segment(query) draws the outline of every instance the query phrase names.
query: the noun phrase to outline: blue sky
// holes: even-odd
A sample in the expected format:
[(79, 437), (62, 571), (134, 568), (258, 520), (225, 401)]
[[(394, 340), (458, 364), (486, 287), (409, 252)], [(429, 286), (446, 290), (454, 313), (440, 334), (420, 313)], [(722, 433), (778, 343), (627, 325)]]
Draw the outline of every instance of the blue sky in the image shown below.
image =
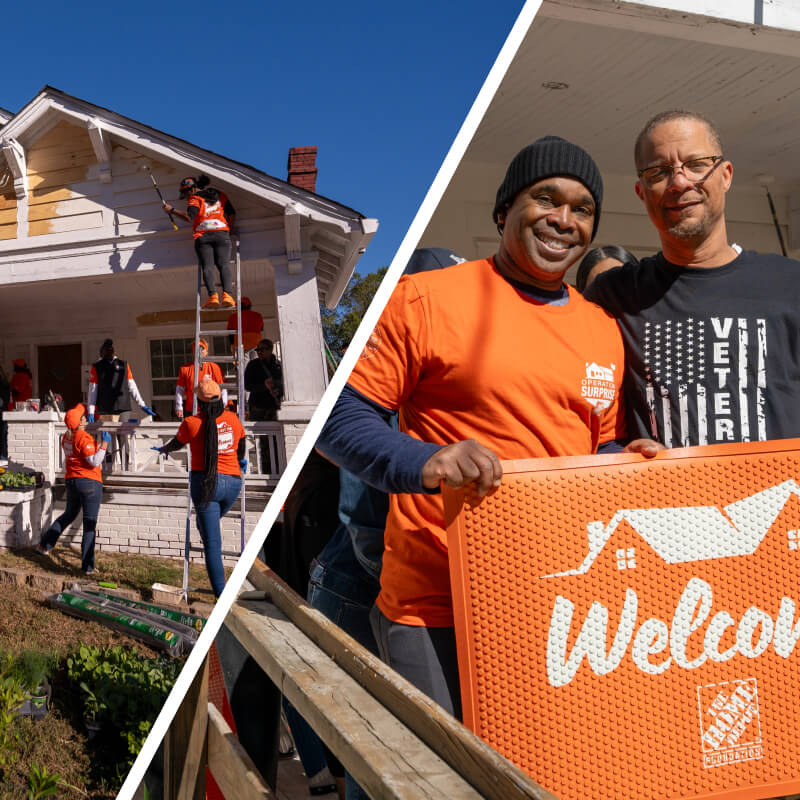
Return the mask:
[(110, 5), (94, 1), (71, 4), (45, 0), (32, 7), (21, 2), (3, 10), (5, 78), (0, 86), (0, 106), (15, 113), (47, 84), (285, 179), (288, 148), (298, 145), (318, 145), (318, 192), (380, 220), (380, 229), (358, 267), (362, 274), (389, 263), (524, 2), (520, 0), (464, 0), (460, 2), (408, 0), (401, 4), (356, 1), (284, 3), (273, 0), (209, 3), (135, 3)]

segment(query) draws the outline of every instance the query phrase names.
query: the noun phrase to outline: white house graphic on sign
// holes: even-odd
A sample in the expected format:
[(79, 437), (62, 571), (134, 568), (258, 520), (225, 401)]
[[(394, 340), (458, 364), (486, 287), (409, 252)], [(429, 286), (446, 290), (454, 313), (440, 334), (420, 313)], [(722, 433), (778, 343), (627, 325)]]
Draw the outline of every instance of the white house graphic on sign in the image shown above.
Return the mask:
[[(754, 554), (791, 495), (800, 496), (800, 486), (792, 479), (734, 502), (720, 510), (716, 507), (684, 507), (617, 510), (607, 526), (601, 521), (587, 522), (589, 553), (580, 566), (574, 569), (543, 576), (547, 578), (586, 574), (622, 521), (627, 521), (639, 535), (666, 563), (673, 564)], [(621, 554), (617, 553), (618, 568), (635, 568), (635, 555), (631, 547)], [(704, 535), (698, 536), (697, 531), (703, 531)]]

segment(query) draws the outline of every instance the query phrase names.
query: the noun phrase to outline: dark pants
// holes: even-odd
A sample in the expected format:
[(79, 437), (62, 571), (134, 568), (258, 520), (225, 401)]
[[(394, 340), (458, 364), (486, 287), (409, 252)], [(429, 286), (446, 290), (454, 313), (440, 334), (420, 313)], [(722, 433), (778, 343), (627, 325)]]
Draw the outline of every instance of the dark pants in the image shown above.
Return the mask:
[[(364, 568), (356, 557), (350, 533), (344, 524), (340, 524), (334, 535), (312, 565), (308, 591), (308, 602), (375, 655), (379, 655), (377, 644), (370, 625), (370, 611), (380, 590), (379, 579)], [(347, 772), (346, 777), (346, 800), (369, 800), (369, 796)]]
[(225, 231), (212, 231), (203, 234), (194, 240), (194, 245), (202, 271), (204, 283), (209, 294), (214, 293), (216, 283), (214, 267), (218, 269), (222, 284), (223, 291), (232, 294), (232, 280), (230, 267), (231, 241), (229, 233)]
[(48, 551), (53, 548), (62, 532), (74, 521), (80, 511), (83, 510), (82, 565), (84, 571), (95, 566), (94, 553), (95, 549), (96, 527), (102, 496), (102, 482), (87, 478), (69, 478), (65, 480), (66, 488), (66, 507), (64, 513), (56, 519), (50, 527), (41, 537), (40, 545)]
[(195, 508), (197, 524), (204, 546), (204, 555), (208, 576), (215, 596), (219, 597), (225, 587), (225, 575), (221, 550), (221, 532), (220, 521), (234, 504), (240, 493), (242, 481), (239, 476), (218, 474), (216, 490), (212, 499), (208, 502), (200, 502), (202, 486), (203, 471), (192, 471), (190, 480), (191, 496)]
[[(261, 470), (263, 474), (269, 474), (273, 471), (273, 460), (271, 456), (269, 442), (269, 437), (261, 435), (258, 443), (261, 461)], [(277, 421), (277, 407), (267, 408), (256, 407), (251, 403), (248, 407), (248, 416), (251, 421)], [(274, 465), (277, 469), (277, 464)]]
[(382, 659), (417, 688), (436, 702), (457, 719), (462, 718), (455, 634), (453, 627), (425, 627), (411, 626), (393, 622), (384, 616), (378, 607), (374, 605), (370, 618)]

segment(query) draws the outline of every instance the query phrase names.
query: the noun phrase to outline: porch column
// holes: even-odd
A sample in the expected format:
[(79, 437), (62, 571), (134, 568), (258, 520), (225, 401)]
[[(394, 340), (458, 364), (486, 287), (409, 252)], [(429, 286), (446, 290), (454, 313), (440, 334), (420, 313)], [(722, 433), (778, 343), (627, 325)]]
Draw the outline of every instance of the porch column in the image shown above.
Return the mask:
[(327, 381), (318, 291), (315, 269), (317, 252), (301, 252), (291, 259), (287, 256), (273, 256), (269, 259), (274, 268), (278, 323), (280, 332), (281, 354), (284, 384), (284, 398), (278, 419), (309, 419), (327, 386)]

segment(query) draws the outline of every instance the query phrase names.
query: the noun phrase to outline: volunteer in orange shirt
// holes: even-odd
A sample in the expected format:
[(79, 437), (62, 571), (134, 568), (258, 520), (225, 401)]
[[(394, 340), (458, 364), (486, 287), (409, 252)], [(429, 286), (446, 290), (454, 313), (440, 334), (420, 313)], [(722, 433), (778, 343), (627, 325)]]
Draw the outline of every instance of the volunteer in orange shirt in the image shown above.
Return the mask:
[[(242, 330), (243, 350), (248, 351), (254, 349), (261, 339), (261, 335), (264, 325), (263, 316), (259, 313), (251, 310), (251, 302), (250, 297), (241, 297), (242, 320), (241, 324)], [(228, 319), (227, 324), (227, 329), (233, 331), (237, 331), (237, 313), (233, 312)], [(234, 352), (238, 344), (238, 335), (232, 335)]]
[(61, 440), (66, 459), (65, 475), (66, 493), (66, 507), (64, 513), (58, 517), (42, 536), (36, 550), (45, 556), (52, 550), (61, 534), (74, 520), (79, 512), (83, 510), (82, 569), (88, 576), (95, 571), (95, 550), (96, 528), (102, 496), (102, 481), (101, 468), (111, 437), (107, 431), (100, 431), (100, 442), (85, 431), (87, 420), (87, 410), (85, 404), (80, 403), (68, 411), (65, 416), (66, 431)]
[(18, 404), (21, 406), (32, 397), (32, 375), (24, 358), (13, 359), (13, 374), (10, 383), (12, 398), (11, 411)]
[[(594, 160), (581, 148), (558, 137), (543, 137), (515, 156), (497, 193), (494, 217), (503, 238), (496, 256), (401, 279), (331, 415), (317, 446), (326, 456), (376, 488), (391, 492), (380, 593), (370, 618), (383, 660), (452, 713), (460, 717), (460, 700), (444, 514), (438, 490), (442, 481), (456, 488), (471, 484), (483, 495), (501, 483), (500, 460), (595, 453), (599, 445), (622, 450), (625, 428), (621, 396), (625, 357), (620, 333), (613, 319), (563, 283), (564, 273), (582, 256), (597, 230), (602, 200), (602, 180)], [(653, 455), (659, 445), (641, 440), (627, 448)], [(400, 432), (390, 431), (385, 420), (399, 410)]]
[(244, 430), (237, 416), (224, 409), (219, 385), (212, 379), (204, 379), (195, 387), (199, 408), (197, 415), (187, 417), (181, 424), (175, 437), (166, 444), (153, 449), (165, 454), (180, 449), (188, 443), (191, 448), (191, 471), (190, 482), (191, 496), (195, 507), (197, 524), (203, 542), (206, 568), (215, 596), (219, 596), (224, 589), (225, 577), (221, 551), (221, 534), (220, 521), (234, 504), (242, 488), (242, 475), (246, 472), (247, 464), (245, 457), (246, 442)]
[[(194, 365), (193, 361), (180, 367), (175, 394), (175, 414), (178, 419), (183, 420), (185, 401), (195, 383), (194, 372)], [(220, 384), (223, 405), (227, 404), (227, 392), (221, 386), (224, 381), (221, 369), (217, 364), (209, 361), (202, 361), (200, 368), (200, 374), (201, 380), (209, 378)], [(205, 359), (208, 354), (208, 345), (207, 340), (200, 338), (200, 359)], [(194, 353), (194, 342), (192, 348)]]
[[(231, 233), (235, 218), (235, 210), (224, 192), (208, 186), (209, 180), (205, 175), (197, 178), (189, 177), (182, 180), (180, 187), (180, 198), (189, 197), (187, 211), (183, 212), (164, 202), (163, 207), (165, 211), (179, 217), (192, 224), (194, 242), (208, 295), (208, 299), (202, 308), (235, 307), (235, 302), (232, 293), (232, 278), (229, 264), (231, 251)], [(215, 288), (214, 265), (219, 271), (223, 291), (221, 300)]]

